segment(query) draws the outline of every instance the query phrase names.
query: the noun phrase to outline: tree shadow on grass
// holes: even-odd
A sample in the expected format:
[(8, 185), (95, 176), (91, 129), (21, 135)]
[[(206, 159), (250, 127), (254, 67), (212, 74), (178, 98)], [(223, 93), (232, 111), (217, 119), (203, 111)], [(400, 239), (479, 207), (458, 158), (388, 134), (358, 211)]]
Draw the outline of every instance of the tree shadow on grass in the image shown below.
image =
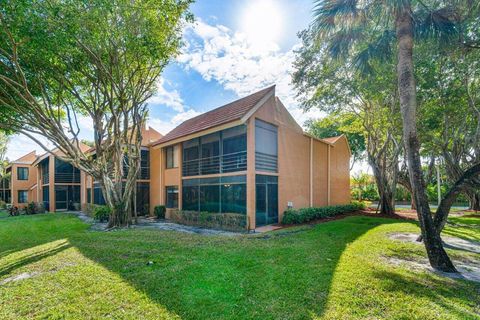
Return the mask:
[(418, 300), (420, 299), (424, 301), (425, 306), (437, 305), (444, 309), (449, 311), (449, 313), (458, 317), (458, 319), (475, 318), (479, 317), (478, 312), (472, 312), (459, 306), (463, 303), (468, 302), (473, 308), (477, 308), (480, 304), (480, 298), (478, 295), (478, 288), (475, 284), (464, 281), (456, 281), (449, 279), (440, 277), (427, 272), (416, 272), (412, 271), (407, 274), (402, 274), (398, 272), (385, 270), (381, 271), (376, 270), (374, 273), (384, 291), (413, 296)]
[[(17, 252), (20, 257), (16, 257), (16, 255), (11, 259), (6, 259), (8, 263), (0, 263), (0, 277), (7, 275), (11, 273), (15, 270), (24, 266), (34, 263), (43, 259), (54, 255), (67, 249), (71, 247), (69, 243), (65, 241), (58, 244), (52, 247), (44, 248), (46, 249), (35, 250), (30, 253), (23, 255)], [(3, 258), (9, 258), (8, 257)]]
[(399, 222), (391, 220), (362, 217), (350, 217), (345, 219), (322, 224), (285, 236), (281, 234), (292, 230), (273, 232), (270, 237), (211, 237), (153, 230), (132, 230), (113, 232), (90, 232), (70, 237), (69, 241), (86, 257), (120, 276), (141, 292), (146, 293), (151, 300), (186, 319), (246, 319), (311, 318), (312, 314), (322, 315), (325, 309), (333, 277), (339, 260), (346, 247), (371, 229), (382, 224)]

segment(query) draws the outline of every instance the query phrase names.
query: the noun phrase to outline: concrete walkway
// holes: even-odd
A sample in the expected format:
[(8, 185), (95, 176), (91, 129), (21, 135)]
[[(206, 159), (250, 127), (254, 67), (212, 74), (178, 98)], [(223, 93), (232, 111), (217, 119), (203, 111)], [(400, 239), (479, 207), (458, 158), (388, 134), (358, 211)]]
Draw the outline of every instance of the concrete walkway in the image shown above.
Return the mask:
[[(130, 228), (153, 229), (163, 230), (168, 231), (174, 231), (192, 234), (212, 235), (235, 236), (239, 236), (245, 233), (233, 232), (219, 230), (203, 228), (199, 227), (182, 225), (166, 221), (167, 220), (159, 220), (150, 218), (138, 217), (138, 224), (131, 225)], [(67, 212), (76, 216), (81, 220), (86, 223), (91, 224), (91, 230), (102, 231), (107, 230), (107, 223), (101, 223), (97, 222), (92, 218), (82, 212)]]

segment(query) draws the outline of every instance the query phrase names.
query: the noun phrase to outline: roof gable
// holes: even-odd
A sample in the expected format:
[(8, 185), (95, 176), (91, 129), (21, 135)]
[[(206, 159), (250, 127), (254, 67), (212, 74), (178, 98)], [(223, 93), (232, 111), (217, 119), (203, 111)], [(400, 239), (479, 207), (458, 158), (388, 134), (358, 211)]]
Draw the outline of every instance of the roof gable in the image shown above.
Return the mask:
[(216, 127), (237, 120), (245, 120), (255, 112), (270, 95), (274, 95), (275, 86), (271, 86), (225, 105), (207, 112), (185, 121), (161, 138), (152, 145), (157, 145), (198, 132)]

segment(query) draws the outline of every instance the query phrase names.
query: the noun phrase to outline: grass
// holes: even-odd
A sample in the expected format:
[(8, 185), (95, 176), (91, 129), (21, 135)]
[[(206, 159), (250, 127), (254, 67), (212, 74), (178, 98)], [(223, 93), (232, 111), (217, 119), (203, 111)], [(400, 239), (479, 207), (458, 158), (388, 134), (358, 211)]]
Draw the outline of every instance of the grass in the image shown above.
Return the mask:
[[(471, 282), (443, 278), (432, 273), (418, 272), (390, 265), (386, 261), (385, 256), (415, 257), (425, 255), (422, 246), (390, 240), (387, 235), (392, 232), (419, 232), (415, 223), (377, 218), (355, 216), (310, 227), (296, 227), (254, 237), (248, 236), (228, 237), (195, 235), (164, 231), (135, 229), (107, 232), (87, 231), (88, 227), (73, 216), (62, 213), (8, 218), (0, 220), (0, 284), (0, 319), (95, 319), (102, 318), (125, 319), (405, 319), (479, 319), (479, 285)], [(31, 278), (5, 283), (5, 280), (23, 274)], [(473, 232), (463, 227), (448, 227), (449, 232)]]
[(8, 217), (9, 215), (7, 211), (5, 210), (0, 209), (0, 218)]

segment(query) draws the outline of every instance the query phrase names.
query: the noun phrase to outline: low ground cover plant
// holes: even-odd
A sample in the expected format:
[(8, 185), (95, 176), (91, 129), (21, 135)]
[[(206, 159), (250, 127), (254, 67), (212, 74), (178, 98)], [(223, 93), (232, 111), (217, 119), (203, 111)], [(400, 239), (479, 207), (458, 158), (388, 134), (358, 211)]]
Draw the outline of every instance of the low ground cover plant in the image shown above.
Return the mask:
[(96, 205), (93, 210), (93, 216), (96, 221), (103, 222), (108, 222), (111, 211), (111, 209), (109, 206), (103, 205)]
[(166, 207), (163, 205), (159, 205), (154, 207), (154, 212), (155, 216), (159, 219), (165, 219), (165, 217)]
[(349, 204), (345, 205), (339, 205), (319, 207), (310, 207), (298, 209), (289, 209), (285, 211), (282, 220), (282, 224), (299, 224), (308, 222), (314, 220), (324, 218), (332, 217), (341, 214), (352, 212), (359, 210), (365, 209), (365, 204), (362, 202), (354, 201)]

